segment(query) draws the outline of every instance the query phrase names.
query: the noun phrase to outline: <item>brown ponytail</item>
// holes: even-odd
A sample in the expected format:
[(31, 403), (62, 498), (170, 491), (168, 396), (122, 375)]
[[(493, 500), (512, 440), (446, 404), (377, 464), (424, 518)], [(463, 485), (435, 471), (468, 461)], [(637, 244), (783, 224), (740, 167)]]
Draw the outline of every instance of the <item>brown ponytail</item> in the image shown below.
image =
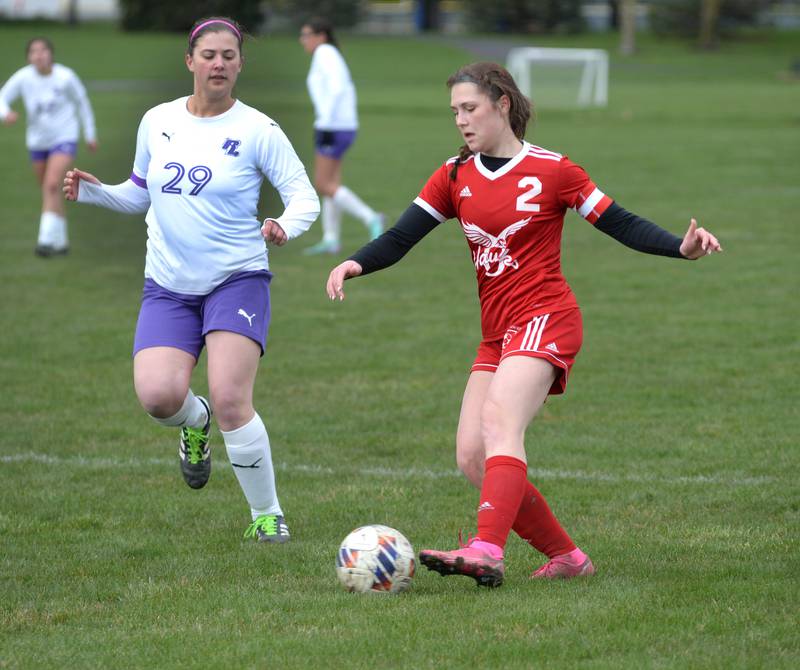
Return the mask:
[[(462, 67), (447, 80), (447, 85), (450, 90), (455, 84), (464, 83), (470, 83), (474, 84), (495, 103), (505, 94), (508, 98), (510, 103), (509, 110), (509, 124), (516, 137), (520, 140), (524, 139), (528, 121), (532, 118), (533, 110), (531, 101), (522, 94), (510, 73), (501, 65), (491, 62), (478, 62)], [(455, 162), (450, 174), (450, 179), (455, 181), (459, 164), (467, 160), (472, 153), (466, 144), (459, 148), (458, 158)]]
[(341, 51), (338, 41), (335, 36), (333, 26), (330, 21), (322, 17), (313, 17), (303, 23), (303, 25), (308, 27), (314, 34), (321, 34), (325, 37), (325, 42), (333, 46), (338, 50)]

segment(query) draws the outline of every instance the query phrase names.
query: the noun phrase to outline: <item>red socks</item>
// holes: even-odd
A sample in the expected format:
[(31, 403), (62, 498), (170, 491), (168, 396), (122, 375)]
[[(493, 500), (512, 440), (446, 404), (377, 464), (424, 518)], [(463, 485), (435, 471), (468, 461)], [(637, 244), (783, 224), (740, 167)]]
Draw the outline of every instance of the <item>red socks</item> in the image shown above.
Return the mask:
[(545, 499), (533, 485), (526, 479), (523, 496), (512, 529), (523, 539), (549, 558), (565, 554), (575, 550), (576, 546), (551, 511)]
[(527, 464), (518, 459), (510, 456), (494, 456), (485, 460), (485, 471), (478, 510), (477, 537), (482, 541), (494, 544), (501, 548), (505, 545), (508, 535), (520, 509), (526, 491), (527, 477)]
[(495, 456), (486, 460), (478, 514), (477, 536), (480, 540), (503, 548), (513, 524), (513, 530), (539, 551), (551, 558), (572, 552), (577, 547), (551, 511), (544, 497), (527, 479), (527, 465), (522, 461), (510, 456)]

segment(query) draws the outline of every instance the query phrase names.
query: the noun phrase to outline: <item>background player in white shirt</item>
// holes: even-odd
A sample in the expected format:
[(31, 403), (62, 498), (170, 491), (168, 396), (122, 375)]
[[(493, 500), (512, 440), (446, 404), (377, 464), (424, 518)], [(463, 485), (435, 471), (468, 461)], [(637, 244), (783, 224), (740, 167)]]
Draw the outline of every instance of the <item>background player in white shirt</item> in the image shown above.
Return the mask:
[[(259, 360), (264, 351), (270, 314), (269, 295), (270, 274), (264, 240), (279, 246), (307, 230), (319, 214), (319, 201), (300, 161), (282, 130), (269, 117), (233, 98), (232, 92), (242, 66), (242, 30), (233, 20), (219, 17), (198, 21), (190, 34), (186, 65), (194, 75), (194, 94), (149, 109), (139, 127), (133, 171), (129, 180), (116, 186), (102, 185), (94, 176), (76, 169), (67, 173), (63, 186), (66, 198), (131, 213), (147, 212), (148, 235), (144, 290), (134, 344), (134, 385), (142, 407), (161, 425), (181, 427), (180, 460), (184, 480), (193, 488), (203, 488), (210, 475), (211, 462), (208, 444), (211, 410), (206, 400), (193, 394), (189, 386), (192, 372), (204, 345), (207, 349), (210, 397), (234, 472), (251, 507), (252, 522), (244, 536), (268, 542), (285, 542), (290, 536), (276, 492), (269, 439), (264, 425), (253, 406), (253, 391)], [(282, 216), (258, 222), (257, 205), (264, 176), (276, 188), (285, 206)]]
[(315, 186), (322, 198), (322, 217), (323, 237), (322, 241), (306, 249), (306, 254), (339, 253), (341, 222), (343, 212), (358, 218), (368, 228), (370, 240), (376, 238), (382, 231), (384, 217), (365, 204), (352, 190), (342, 184), (342, 162), (344, 155), (356, 138), (358, 126), (356, 103), (356, 93), (348, 67), (340, 51), (331, 25), (323, 19), (315, 18), (303, 24), (300, 33), (300, 42), (307, 53), (312, 54), (311, 66), (307, 77), (307, 86), (315, 111), (314, 132), (315, 154), (314, 179)]
[(52, 43), (47, 38), (37, 37), (28, 42), (26, 54), (29, 65), (17, 71), (0, 90), (0, 118), (6, 126), (15, 123), (19, 115), (9, 107), (18, 97), (22, 97), (26, 110), (27, 127), (26, 140), (35, 173), (42, 192), (42, 205), (36, 253), (43, 257), (66, 253), (69, 249), (64, 204), (60, 191), (61, 183), (75, 156), (80, 132), (79, 121), (88, 147), (93, 152), (97, 147), (94, 116), (85, 88), (73, 70), (53, 61), (54, 51)]

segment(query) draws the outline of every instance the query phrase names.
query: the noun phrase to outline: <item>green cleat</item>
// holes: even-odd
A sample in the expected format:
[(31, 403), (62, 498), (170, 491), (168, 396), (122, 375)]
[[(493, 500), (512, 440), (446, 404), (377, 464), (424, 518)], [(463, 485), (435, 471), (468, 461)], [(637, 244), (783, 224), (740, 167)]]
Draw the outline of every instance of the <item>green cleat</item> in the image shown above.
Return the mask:
[(244, 538), (254, 538), (259, 542), (282, 543), (288, 542), (291, 536), (283, 515), (261, 515), (254, 520), (247, 529), (244, 534)]
[(203, 397), (197, 396), (205, 407), (208, 417), (206, 424), (202, 428), (182, 427), (179, 452), (181, 471), (184, 479), (188, 486), (194, 489), (199, 489), (205, 486), (209, 479), (211, 471), (211, 458), (209, 445), (210, 426), (212, 412), (208, 403)]
[(383, 213), (378, 213), (368, 224), (370, 240), (374, 240), (382, 234), (384, 230), (386, 217)]
[(303, 254), (306, 255), (334, 254), (338, 254), (340, 251), (340, 247), (339, 243), (324, 240), (303, 250)]

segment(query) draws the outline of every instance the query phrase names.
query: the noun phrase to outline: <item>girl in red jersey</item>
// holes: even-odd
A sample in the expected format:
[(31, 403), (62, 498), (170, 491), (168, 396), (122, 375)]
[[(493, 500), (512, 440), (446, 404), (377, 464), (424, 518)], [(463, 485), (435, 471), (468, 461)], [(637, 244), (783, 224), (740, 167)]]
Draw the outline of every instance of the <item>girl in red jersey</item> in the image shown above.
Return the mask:
[(603, 232), (637, 251), (692, 260), (722, 250), (716, 238), (692, 220), (683, 239), (620, 207), (591, 181), (585, 171), (565, 156), (527, 143), (523, 138), (532, 108), (507, 71), (495, 63), (477, 63), (460, 68), (448, 81), (455, 123), (465, 142), (458, 154), (434, 172), (416, 199), (390, 230), (365, 246), (331, 271), (327, 284), (329, 298), (342, 300), (344, 280), (391, 266), (438, 224), (455, 217), (463, 229), (475, 264), (481, 308), (482, 339), (464, 392), (457, 434), (457, 462), (464, 475), (481, 491), (475, 537), (455, 551), (421, 550), (420, 562), (443, 575), (460, 574), (474, 578), (479, 585), (500, 586), (504, 576), (503, 549), (511, 529), (550, 559), (531, 576), (552, 579), (595, 574), (590, 558), (576, 546), (528, 478), (523, 435), (549, 394), (562, 394), (582, 340), (582, 323), (577, 303), (560, 270), (560, 245), (564, 215), (570, 207)]

